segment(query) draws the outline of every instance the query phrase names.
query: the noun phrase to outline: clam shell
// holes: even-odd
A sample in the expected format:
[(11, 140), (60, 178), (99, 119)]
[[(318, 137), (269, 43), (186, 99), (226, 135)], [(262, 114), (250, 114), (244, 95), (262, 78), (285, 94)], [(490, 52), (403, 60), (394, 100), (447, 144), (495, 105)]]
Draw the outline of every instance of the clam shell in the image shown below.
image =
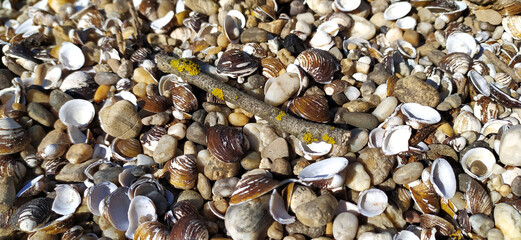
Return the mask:
[(39, 175), (30, 181), (26, 184), (24, 186), (16, 195), (17, 198), (34, 196), (38, 194), (45, 189), (45, 175)]
[(59, 114), (60, 119), (65, 125), (75, 127), (80, 129), (84, 129), (91, 123), (93, 119), (95, 114), (95, 110), (93, 105), (91, 102), (81, 99), (73, 99), (64, 103), (60, 109)]
[(333, 76), (335, 72), (339, 70), (338, 62), (331, 54), (325, 51), (319, 49), (311, 48), (313, 49), (308, 49), (299, 54), (295, 60), (295, 64), (299, 66), (307, 73), (317, 82), (323, 84), (329, 83), (333, 80)]
[(128, 218), (129, 224), (128, 228), (125, 233), (126, 238), (134, 239), (135, 232), (139, 225), (145, 222), (152, 221), (156, 221), (157, 219), (156, 209), (154, 203), (148, 197), (144, 196), (135, 196), (131, 201), (128, 210)]
[(105, 218), (110, 222), (112, 226), (120, 231), (125, 231), (128, 229), (129, 225), (128, 213), (131, 200), (130, 199), (127, 193), (129, 188), (125, 187), (122, 187), (117, 189), (108, 195), (100, 206), (100, 211)]
[(489, 120), (496, 119), (498, 115), (498, 108), (497, 104), (493, 102), (491, 98), (483, 96), (482, 96), (475, 102), (473, 111), (475, 116), (483, 123), (487, 123)]
[(7, 177), (12, 176), (15, 180), (15, 182), (19, 182), (25, 177), (27, 170), (23, 163), (10, 158), (5, 158), (7, 159), (0, 159), (0, 177)]
[(502, 25), (507, 33), (509, 33), (513, 38), (517, 39), (521, 39), (521, 16), (506, 16), (508, 17), (504, 17), (502, 21)]
[(485, 180), (487, 178), (491, 175), (493, 167), (496, 163), (496, 159), (493, 153), (489, 150), (485, 148), (481, 147), (477, 147), (469, 150), (465, 153), (461, 159), (461, 165), (465, 173), (472, 177), (481, 181)]
[(80, 29), (96, 28), (100, 29), (102, 26), (104, 21), (104, 17), (102, 13), (97, 9), (96, 5), (89, 5), (91, 6), (85, 8), (71, 16), (70, 18), (75, 20), (79, 23), (77, 23), (77, 27)]
[(209, 240), (209, 234), (204, 221), (200, 219), (196, 214), (191, 216), (187, 216), (180, 219), (177, 224), (174, 225), (170, 234), (170, 239), (187, 240)]
[(514, 98), (500, 89), (501, 87), (500, 85), (494, 82), (490, 82), (492, 83), (489, 83), (491, 92), (491, 96), (495, 101), (504, 106), (508, 108), (521, 108), (521, 101), (517, 99)]
[(493, 204), (491, 198), (489, 194), (485, 189), (478, 181), (471, 179), (468, 183), (465, 195), (466, 204), (468, 209), (473, 214), (477, 214), (481, 213), (487, 215), (491, 214), (493, 208)]
[(426, 106), (416, 103), (405, 103), (400, 107), (401, 112), (406, 118), (406, 123), (414, 129), (418, 129), (422, 126), (426, 125), (430, 125), (438, 123), (441, 119), (441, 116), (438, 111), (428, 106)]
[(13, 215), (11, 222), (13, 227), (18, 230), (25, 232), (33, 232), (37, 230), (41, 225), (45, 224), (50, 217), (52, 212), (51, 207), (53, 200), (49, 198), (36, 198), (26, 203), (19, 207)]
[(435, 228), (440, 234), (444, 236), (448, 236), (452, 234), (456, 231), (455, 227), (448, 221), (438, 216), (430, 214), (424, 214), (420, 216), (420, 224), (421, 228), (426, 229), (430, 229)]
[(290, 215), (289, 214), (286, 209), (285, 205), (284, 200), (280, 194), (278, 193), (276, 189), (275, 188), (272, 192), (270, 199), (269, 206), (271, 216), (278, 222), (281, 224), (290, 224), (295, 222), (295, 217)]
[(234, 205), (248, 201), (254, 199), (263, 195), (271, 191), (275, 188), (279, 186), (279, 182), (273, 179), (269, 172), (265, 172), (263, 173), (245, 176), (242, 177), (241, 180), (237, 183), (229, 201), (229, 205)]
[(138, 226), (134, 234), (134, 240), (147, 240), (151, 239), (156, 240), (168, 240), (169, 238), (170, 231), (161, 223), (156, 221), (150, 221), (142, 223)]
[(165, 93), (165, 91), (169, 90), (170, 91), (173, 86), (174, 88), (175, 84), (182, 83), (183, 81), (181, 78), (174, 74), (169, 74), (162, 76), (160, 79), (158, 87), (159, 93), (162, 97)]
[(405, 16), (411, 11), (412, 7), (412, 6), (409, 2), (405, 2), (403, 1), (401, 2), (397, 2), (390, 5), (387, 8), (384, 12), (384, 19), (387, 20), (394, 20), (399, 19)]
[(155, 32), (160, 34), (169, 32), (173, 26), (173, 24), (175, 21), (174, 16), (175, 18), (175, 15), (173, 11), (169, 11), (166, 15), (161, 18), (155, 20), (150, 23), (150, 28)]
[(409, 150), (409, 144), (408, 142), (412, 134), (411, 129), (408, 125), (400, 125), (396, 126), (392, 126), (387, 128), (384, 134), (382, 142), (382, 150), (385, 155), (394, 155), (399, 153), (404, 152)]
[(57, 213), (62, 215), (66, 215), (73, 214), (76, 210), (76, 209), (81, 203), (81, 197), (78, 191), (71, 185), (64, 184), (60, 184), (55, 187), (56, 196), (53, 202), (52, 206), (52, 210)]
[(464, 53), (468, 55), (472, 58), (479, 50), (481, 48), (477, 44), (473, 36), (467, 33), (459, 32), (454, 32), (448, 36), (446, 40), (446, 48), (448, 53), (459, 52)]
[(263, 58), (261, 61), (262, 71), (262, 75), (269, 79), (273, 77), (278, 77), (279, 75), (284, 73), (286, 69), (286, 67), (278, 58), (270, 57), (266, 57), (268, 58)]
[(404, 30), (409, 29), (413, 29), (416, 27), (417, 23), (416, 19), (412, 17), (408, 16), (402, 18), (397, 20), (395, 24), (396, 26), (397, 27)]
[(155, 126), (149, 130), (141, 135), (140, 137), (140, 141), (143, 147), (144, 153), (150, 156), (152, 156), (155, 149), (160, 139), (163, 135), (167, 134), (167, 130), (165, 128), (157, 126)]
[(433, 1), (424, 8), (426, 8), (432, 11), (435, 16), (440, 18), (446, 22), (450, 22), (456, 20), (467, 7), (467, 4), (463, 1)]
[(460, 73), (464, 75), (465, 75), (470, 68), (472, 64), (472, 60), (468, 54), (460, 52), (454, 52), (446, 55), (441, 59), (440, 64), (440, 68), (452, 74), (456, 73)]
[(334, 0), (333, 5), (334, 3), (334, 7), (343, 12), (348, 12), (352, 11), (356, 9), (360, 6), (361, 2), (361, 0)]
[(85, 58), (83, 53), (81, 49), (72, 43), (68, 42), (63, 42), (59, 50), (58, 57), (59, 61), (63, 64), (64, 68), (70, 70), (77, 70), (84, 66), (85, 60)]
[[(42, 231), (48, 234), (53, 235), (54, 235), (66, 232), (68, 230), (73, 226), (74, 222), (74, 218), (73, 214), (69, 214), (60, 217), (51, 221), (47, 223), (43, 226), (38, 229), (38, 231)], [(66, 238), (61, 238), (64, 239)]]
[(344, 182), (344, 170), (348, 164), (347, 159), (342, 157), (332, 157), (312, 164), (306, 167), (299, 173), (298, 178), (302, 181), (318, 187), (330, 189), (336, 189), (343, 186)]
[(480, 73), (475, 70), (470, 70), (468, 73), (468, 75), (473, 86), (477, 89), (479, 93), (487, 97), (491, 96), (489, 95), (491, 94), (489, 85), (487, 81)]
[(244, 16), (240, 11), (234, 10), (230, 10), (227, 14), (224, 21), (224, 27), (223, 25), (225, 35), (228, 39), (229, 41), (233, 43), (237, 43), (239, 41), (242, 28), (244, 28), (246, 21)]
[(158, 95), (151, 95), (153, 96), (148, 96), (144, 97), (138, 104), (142, 107), (141, 108), (149, 112), (154, 113), (158, 113), (166, 111), (170, 104), (169, 103), (166, 97)]
[(16, 153), (22, 151), (25, 147), (31, 140), (29, 135), (27, 131), (19, 124), (15, 120), (11, 118), (0, 118), (0, 155), (4, 155)]
[(101, 216), (101, 211), (100, 213), (99, 207), (100, 203), (108, 196), (117, 189), (117, 187), (114, 183), (110, 182), (103, 182), (88, 188), (86, 192), (86, 198), (87, 206), (92, 214), (96, 216)]
[(211, 127), (207, 131), (207, 137), (206, 135), (207, 145), (208, 149), (212, 155), (217, 159), (226, 163), (231, 163), (238, 162), (247, 151), (249, 148), (249, 143), (245, 135), (240, 131), (234, 128), (226, 126), (220, 125), (216, 125)]
[(247, 76), (251, 74), (257, 70), (258, 66), (257, 62), (247, 53), (237, 49), (232, 49), (224, 52), (219, 60), (216, 65), (217, 69), (217, 73), (227, 76), (235, 78)]
[(369, 217), (373, 217), (378, 215), (385, 211), (387, 207), (388, 203), (388, 198), (386, 194), (381, 189), (372, 188), (361, 192), (359, 196), (357, 205), (359, 210), (362, 215)]
[(324, 96), (320, 95), (306, 95), (308, 96), (298, 97), (292, 100), (288, 104), (288, 109), (294, 114), (304, 119), (316, 122), (323, 123), (327, 123), (329, 120), (329, 109), (327, 100)]
[(111, 148), (112, 156), (116, 159), (122, 161), (131, 161), (136, 160), (137, 156), (142, 153), (142, 149), (141, 142), (135, 138), (125, 139), (120, 139), (118, 138), (113, 140), (111, 144)]
[(316, 29), (318, 30), (316, 32), (310, 40), (309, 43), (311, 47), (322, 50), (327, 51), (333, 47), (335, 43), (334, 40), (331, 35), (324, 31)]
[(417, 52), (416, 48), (410, 43), (404, 40), (398, 39), (400, 40), (395, 41), (395, 43), (399, 52), (406, 58), (412, 59), (416, 58)]
[(433, 163), (431, 169), (430, 177), (430, 181), (438, 194), (443, 197), (447, 199), (451, 199), (454, 195), (456, 191), (457, 183), (454, 171), (448, 161), (442, 158), (437, 158)]
[(133, 104), (126, 100), (120, 100), (110, 106), (106, 106), (102, 108), (99, 112), (99, 116), (101, 124), (102, 129), (110, 135), (118, 138), (127, 139), (135, 137), (139, 134), (142, 126), (141, 119), (138, 115), (136, 110)]
[(479, 132), (481, 129), (481, 123), (479, 119), (474, 116), (474, 114), (468, 111), (463, 111), (454, 119), (454, 123), (453, 128), (456, 134), (460, 134), (468, 131)]
[(422, 213), (427, 213), (425, 214), (433, 213), (437, 214), (440, 210), (440, 201), (438, 196), (434, 188), (430, 182), (425, 183), (420, 180), (417, 180), (407, 185), (410, 191), (413, 199), (416, 205)]
[(302, 143), (304, 142), (300, 141), (298, 143), (299, 150), (300, 149), (304, 155), (304, 157), (308, 160), (315, 160), (329, 153), (334, 145), (327, 143), (323, 141), (318, 142), (314, 142), (310, 144)]
[(187, 200), (182, 200), (184, 201), (178, 201), (172, 208), (173, 215), (175, 218), (176, 219), (180, 219), (186, 216), (195, 215), (199, 214), (198, 213), (198, 210), (191, 202)]
[(181, 189), (190, 189), (194, 187), (196, 183), (197, 177), (197, 167), (196, 158), (192, 155), (182, 155), (174, 158), (167, 162), (165, 167), (169, 174), (168, 178), (170, 183), (176, 188)]

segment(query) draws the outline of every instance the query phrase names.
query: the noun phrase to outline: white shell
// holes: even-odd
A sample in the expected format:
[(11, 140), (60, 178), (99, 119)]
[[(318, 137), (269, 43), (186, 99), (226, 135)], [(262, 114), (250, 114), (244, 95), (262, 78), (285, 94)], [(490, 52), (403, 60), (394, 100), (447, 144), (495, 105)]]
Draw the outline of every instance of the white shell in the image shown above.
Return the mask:
[(490, 87), (486, 79), (480, 74), (476, 71), (474, 70), (470, 70), (468, 73), (468, 75), (472, 84), (478, 91), (478, 92), (487, 97), (489, 97), (491, 93), (490, 91)]
[(462, 111), (454, 120), (453, 130), (454, 130), (456, 134), (460, 134), (468, 131), (479, 132), (481, 129), (481, 124), (480, 120), (476, 117), (475, 117), (473, 113), (469, 111)]
[(305, 158), (308, 160), (314, 160), (329, 153), (330, 152), (332, 148), (332, 144), (329, 144), (323, 141), (318, 142), (314, 142), (310, 144), (306, 144), (300, 141), (299, 140), (298, 146), (303, 153)]
[(99, 210), (99, 206), (102, 201), (109, 195), (118, 188), (114, 183), (110, 182), (103, 182), (98, 184), (97, 184), (87, 189), (87, 206), (92, 214), (96, 216), (101, 216), (101, 212)]
[(391, 4), (384, 12), (384, 19), (389, 20), (394, 20), (399, 19), (405, 16), (411, 11), (412, 7), (412, 5), (408, 2), (398, 2)]
[(417, 23), (416, 19), (410, 16), (407, 16), (397, 20), (395, 24), (396, 26), (397, 27), (404, 30), (409, 29), (413, 29), (416, 27)]
[(165, 28), (173, 19), (175, 15), (173, 11), (169, 11), (166, 15), (161, 18), (155, 20), (150, 23), (150, 28), (151, 28), (157, 33), (164, 33), (166, 32), (166, 28)]
[(342, 171), (348, 164), (348, 159), (341, 157), (332, 157), (334, 158), (329, 158), (312, 164), (306, 167), (299, 173), (298, 178), (303, 181), (313, 181), (327, 179), (334, 177), (338, 173)]
[(384, 212), (388, 204), (388, 198), (386, 194), (382, 190), (373, 188), (363, 191), (359, 196), (357, 205), (361, 214), (365, 216), (370, 217), (376, 216)]
[(323, 31), (334, 37), (335, 36), (337, 35), (342, 26), (337, 23), (333, 21), (325, 21), (317, 27), (317, 31)]
[(73, 186), (65, 184), (60, 184), (55, 187), (56, 196), (52, 205), (52, 210), (57, 213), (62, 215), (66, 215), (74, 213), (76, 209), (81, 203), (81, 197), (77, 190)]
[(269, 205), (270, 213), (274, 220), (282, 224), (290, 224), (295, 222), (295, 217), (290, 215), (289, 214), (286, 209), (282, 196), (278, 193), (276, 189), (274, 189), (271, 195)]
[(431, 107), (422, 105), (417, 103), (404, 103), (401, 107), (401, 112), (406, 118), (406, 123), (410, 126), (415, 129), (419, 129), (423, 125), (430, 125), (438, 123), (441, 119), (439, 112)]
[(127, 230), (125, 233), (126, 238), (134, 239), (134, 234), (138, 226), (144, 222), (149, 221), (156, 221), (157, 219), (156, 208), (152, 200), (145, 196), (136, 196), (131, 200), (128, 211), (128, 217), (129, 225)]
[(309, 83), (309, 78), (305, 72), (302, 68), (294, 64), (289, 64), (286, 69), (286, 71), (291, 73), (295, 73), (298, 75), (299, 81), (299, 88), (296, 94), (298, 96), (302, 93), (304, 89), (306, 89)]
[(40, 192), (44, 186), (43, 177), (46, 175), (39, 175), (30, 181), (26, 184), (24, 186), (16, 195), (16, 197), (24, 196), (26, 193), (31, 195), (30, 191), (31, 192), (34, 190)]
[(63, 65), (65, 69), (72, 70), (77, 70), (84, 66), (85, 60), (84, 54), (80, 48), (72, 43), (68, 42), (63, 42), (59, 50), (58, 56), (59, 60)]
[(352, 11), (356, 9), (360, 6), (361, 2), (361, 0), (334, 0), (333, 5), (334, 3), (334, 7), (343, 12), (348, 12)]
[(417, 235), (412, 232), (408, 230), (403, 230), (399, 232), (393, 237), (393, 240), (420, 240), (420, 239)]
[(433, 163), (431, 167), (430, 181), (432, 184), (436, 192), (441, 196), (447, 199), (451, 199), (454, 195), (457, 187), (457, 183), (455, 175), (452, 167), (448, 161), (442, 158), (437, 158)]
[(320, 49), (325, 51), (329, 51), (330, 48), (334, 46), (335, 43), (331, 35), (324, 31), (320, 30), (317, 29), (316, 33), (313, 36), (309, 42), (310, 46), (314, 48)]
[(237, 43), (239, 40), (241, 31), (244, 27), (246, 21), (244, 16), (240, 11), (234, 10), (230, 10), (227, 14), (224, 21), (224, 32), (226, 36), (230, 42)]
[(400, 125), (396, 126), (388, 127), (385, 132), (383, 139), (382, 146), (382, 150), (385, 155), (394, 155), (409, 150), (409, 146), (408, 142), (411, 135), (411, 128), (407, 125)]
[(446, 42), (446, 48), (448, 53), (458, 52), (462, 52), (468, 54), (471, 58), (478, 52), (480, 48), (477, 44), (473, 36), (467, 33), (459, 32), (454, 32), (447, 37)]
[(82, 129), (86, 128), (92, 121), (95, 115), (95, 111), (94, 107), (92, 103), (86, 100), (80, 99), (75, 99), (67, 101), (60, 109), (59, 116), (60, 120), (66, 125)]
[(115, 228), (121, 231), (126, 231), (129, 226), (129, 221), (128, 216), (129, 206), (131, 201), (127, 193), (129, 189), (126, 187), (120, 187), (111, 193), (100, 205), (100, 210), (102, 213), (102, 215), (106, 217), (112, 225)]
[(374, 128), (369, 134), (368, 146), (371, 148), (380, 148), (382, 145), (383, 139), (385, 132), (386, 131), (382, 128), (378, 127), (379, 128)]
[[(469, 150), (463, 156), (460, 161), (463, 169), (465, 173), (474, 178), (481, 181), (487, 178), (491, 175), (493, 167), (496, 161), (494, 154), (489, 150), (485, 148), (481, 147), (477, 147)], [(486, 167), (486, 171), (482, 176), (478, 176), (469, 170), (475, 161), (479, 161), (480, 163)]]
[(506, 120), (503, 120), (493, 119), (491, 120), (490, 120), (486, 123), (483, 126), (480, 132), (482, 134), (485, 136), (489, 135), (490, 134), (497, 134), (502, 127), (506, 125), (512, 126), (512, 123)]
[(395, 42), (395, 43), (397, 46), (398, 51), (405, 57), (409, 59), (413, 59), (416, 58), (417, 52), (416, 48), (410, 43), (404, 40), (400, 39)]

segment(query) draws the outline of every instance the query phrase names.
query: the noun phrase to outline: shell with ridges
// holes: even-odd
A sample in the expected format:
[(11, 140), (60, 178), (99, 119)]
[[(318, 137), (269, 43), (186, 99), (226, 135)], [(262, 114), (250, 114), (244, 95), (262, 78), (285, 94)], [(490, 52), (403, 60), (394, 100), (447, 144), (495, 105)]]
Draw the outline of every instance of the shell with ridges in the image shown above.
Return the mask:
[(217, 125), (210, 127), (207, 131), (207, 137), (206, 135), (208, 149), (213, 156), (217, 159), (226, 163), (231, 163), (239, 161), (249, 148), (249, 143), (245, 135), (240, 131), (234, 128), (222, 125)]
[(468, 54), (460, 52), (454, 52), (446, 55), (441, 59), (440, 64), (440, 68), (452, 74), (456, 73), (458, 72), (465, 75), (470, 68), (472, 64), (472, 60)]
[(190, 189), (194, 187), (197, 179), (197, 169), (196, 158), (192, 155), (182, 155), (176, 157), (172, 159), (166, 163), (165, 168), (169, 173), (168, 177), (169, 181), (175, 188), (184, 189)]
[(148, 197), (144, 196), (136, 196), (131, 200), (128, 211), (128, 218), (129, 224), (128, 228), (125, 233), (125, 236), (133, 240), (137, 227), (141, 224), (148, 221), (156, 221), (157, 219), (156, 209), (154, 203)]
[(294, 114), (298, 116), (307, 120), (321, 123), (325, 123), (329, 121), (329, 108), (327, 100), (324, 96), (320, 95), (306, 95), (308, 96), (298, 97), (292, 100), (288, 104), (288, 109)]
[(335, 72), (339, 70), (338, 61), (328, 52), (323, 50), (312, 48), (313, 49), (308, 49), (299, 54), (295, 60), (295, 64), (299, 66), (313, 78), (317, 82), (323, 84), (329, 83), (333, 80), (333, 76)]
[(264, 173), (260, 173), (251, 175), (243, 176), (236, 186), (231, 196), (229, 203), (230, 205), (234, 205), (248, 201), (254, 199), (263, 195), (271, 191), (275, 188), (279, 186), (279, 182), (276, 180), (274, 180), (269, 172), (265, 171)]
[(276, 77), (285, 72), (286, 68), (286, 67), (278, 58), (270, 57), (266, 57), (268, 58), (263, 58), (261, 61), (262, 71), (262, 75), (269, 79), (269, 78)]
[(24, 186), (16, 195), (16, 197), (28, 197), (36, 195), (43, 191), (45, 187), (45, 175), (39, 175), (30, 181), (26, 184)]
[(465, 194), (465, 198), (467, 207), (471, 214), (476, 214), (481, 213), (487, 215), (491, 214), (493, 208), (493, 204), (491, 198), (489, 194), (486, 190), (477, 180), (471, 179), (468, 183), (467, 188)]
[(111, 145), (111, 149), (112, 155), (115, 159), (123, 161), (132, 161), (136, 159), (137, 155), (141, 154), (143, 152), (141, 143), (138, 139), (134, 138), (126, 139), (121, 139), (117, 138), (112, 141)]
[(431, 213), (435, 213), (437, 214), (440, 210), (440, 203), (439, 198), (434, 188), (430, 182), (425, 183), (420, 180), (417, 180), (407, 185), (410, 191), (413, 199), (416, 205), (420, 210), (422, 212), (427, 214)]
[[(47, 223), (43, 226), (38, 229), (38, 231), (42, 231), (48, 234), (53, 235), (59, 234), (65, 232), (71, 228), (74, 222), (74, 218), (73, 214), (69, 214), (60, 217), (51, 221)], [(64, 239), (66, 238), (61, 238)]]
[(0, 177), (7, 177), (11, 176), (14, 178), (15, 182), (20, 182), (25, 176), (27, 172), (27, 170), (23, 163), (11, 158), (6, 158), (4, 159), (0, 159)]
[(19, 207), (13, 215), (11, 220), (12, 226), (16, 229), (26, 232), (31, 232), (36, 231), (38, 227), (46, 223), (50, 216), (52, 212), (51, 207), (53, 200), (49, 198), (36, 198), (26, 203)]
[(25, 147), (31, 140), (29, 135), (27, 131), (19, 124), (15, 120), (11, 118), (0, 118), (0, 155), (4, 155), (16, 153), (22, 151)]
[(134, 240), (151, 240), (149, 239), (158, 240), (168, 240), (170, 232), (168, 230), (162, 223), (155, 221), (150, 221), (142, 223), (138, 226), (134, 234)]
[(430, 214), (422, 214), (420, 218), (420, 226), (424, 229), (428, 229), (435, 228), (440, 234), (444, 236), (448, 236), (452, 234), (456, 231), (455, 227), (448, 221), (438, 216)]
[(186, 216), (180, 219), (173, 227), (170, 235), (170, 239), (183, 240), (209, 240), (209, 234), (204, 221), (200, 219), (200, 217), (196, 215)]
[(216, 65), (217, 69), (217, 73), (227, 76), (233, 77), (235, 78), (239, 78), (239, 83), (242, 83), (240, 79), (251, 74), (257, 70), (258, 66), (257, 62), (247, 53), (237, 49), (232, 49), (224, 52), (219, 60)]

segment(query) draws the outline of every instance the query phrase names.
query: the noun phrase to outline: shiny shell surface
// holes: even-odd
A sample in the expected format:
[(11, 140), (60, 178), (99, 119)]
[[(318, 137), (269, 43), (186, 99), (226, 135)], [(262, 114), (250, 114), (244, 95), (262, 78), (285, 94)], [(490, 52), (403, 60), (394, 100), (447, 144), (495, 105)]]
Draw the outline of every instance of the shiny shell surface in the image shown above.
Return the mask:
[(209, 128), (206, 135), (208, 149), (213, 156), (217, 159), (226, 163), (231, 163), (239, 161), (249, 148), (249, 143), (245, 135), (240, 131), (234, 128), (222, 125), (216, 125)]
[(30, 142), (30, 138), (28, 132), (18, 123), (14, 119), (10, 118), (0, 118), (0, 155), (3, 155), (15, 153), (22, 151), (26, 147), (24, 146)]
[(470, 176), (474, 178), (479, 180), (483, 180), (489, 177), (492, 173), (492, 169), (495, 163), (496, 163), (496, 159), (494, 155), (491, 151), (486, 148), (481, 147), (477, 147), (469, 150), (465, 153), (461, 159), (461, 165), (464, 171)]
[(176, 188), (183, 189), (190, 189), (194, 187), (196, 182), (197, 176), (197, 171), (196, 158), (192, 155), (182, 155), (174, 158), (167, 162), (165, 169), (166, 168), (169, 174), (168, 178), (170, 183)]
[(374, 189), (369, 189), (362, 192), (360, 194), (357, 205), (361, 214), (365, 216), (370, 217), (376, 216), (382, 213), (387, 208), (388, 202), (388, 198), (386, 194), (382, 190), (373, 188)]
[(455, 176), (454, 171), (448, 161), (442, 158), (437, 158), (433, 163), (431, 169), (430, 177), (430, 181), (438, 194), (443, 197), (447, 199), (451, 199), (454, 195), (456, 191), (457, 185), (456, 177)]
[(11, 222), (14, 228), (26, 232), (34, 232), (39, 227), (46, 223), (51, 215), (51, 208), (53, 200), (49, 198), (36, 198), (24, 204), (18, 208), (11, 219)]
[(306, 95), (308, 96), (298, 97), (291, 100), (288, 105), (288, 109), (294, 114), (304, 119), (312, 121), (321, 123), (325, 123), (329, 121), (329, 108), (327, 100), (324, 96), (320, 95)]
[(319, 83), (324, 84), (330, 83), (333, 79), (334, 73), (340, 69), (338, 65), (337, 61), (331, 54), (326, 51), (318, 49), (312, 48), (313, 49), (308, 49), (299, 54), (295, 60), (295, 64), (299, 66), (312, 77), (315, 81)]
[(256, 198), (270, 192), (275, 188), (279, 186), (279, 182), (272, 178), (271, 174), (267, 173), (261, 173), (259, 174), (249, 175), (242, 178), (237, 184), (231, 196), (229, 203), (230, 205), (234, 205), (248, 201)]
[(466, 74), (467, 72), (470, 68), (472, 64), (472, 60), (468, 54), (460, 52), (454, 52), (446, 55), (441, 59), (440, 66), (441, 69), (446, 71), (452, 74), (457, 73)]
[(234, 50), (229, 50), (223, 53), (216, 66), (217, 68), (217, 73), (227, 76), (235, 78), (247, 76), (251, 74), (257, 70), (258, 66), (257, 62), (247, 53), (237, 49), (232, 49)]

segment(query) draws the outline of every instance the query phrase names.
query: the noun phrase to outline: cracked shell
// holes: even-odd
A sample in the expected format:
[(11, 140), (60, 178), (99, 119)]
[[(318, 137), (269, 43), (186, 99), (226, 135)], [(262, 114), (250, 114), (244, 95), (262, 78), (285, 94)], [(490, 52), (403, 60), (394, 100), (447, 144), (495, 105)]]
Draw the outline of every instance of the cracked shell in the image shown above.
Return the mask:
[(329, 52), (318, 49), (312, 48), (304, 51), (298, 55), (295, 61), (295, 64), (301, 67), (307, 73), (317, 82), (322, 84), (326, 84), (330, 83), (333, 79), (334, 73), (340, 70), (338, 62)]

